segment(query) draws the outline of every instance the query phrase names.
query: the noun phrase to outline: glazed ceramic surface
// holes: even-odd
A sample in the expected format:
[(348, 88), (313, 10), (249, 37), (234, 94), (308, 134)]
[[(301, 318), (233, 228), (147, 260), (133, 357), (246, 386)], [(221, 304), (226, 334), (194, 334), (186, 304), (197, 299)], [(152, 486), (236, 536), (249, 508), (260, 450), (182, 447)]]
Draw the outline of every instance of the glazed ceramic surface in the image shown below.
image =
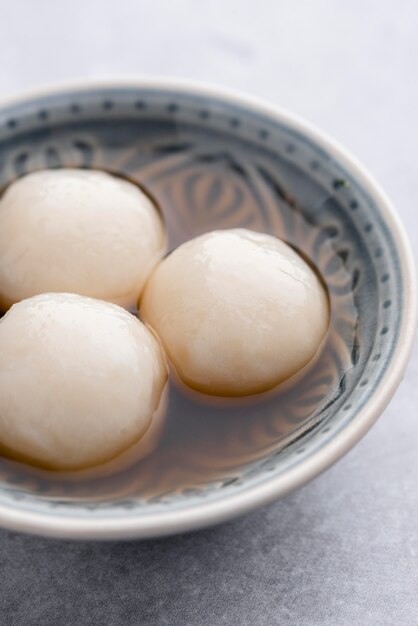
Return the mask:
[(160, 203), (169, 233), (170, 249), (202, 232), (218, 228), (245, 227), (282, 236), (316, 263), (328, 286), (332, 309), (338, 312), (333, 324), (333, 345), (311, 375), (309, 392), (283, 411), (288, 430), (275, 447), (275, 414), (266, 435), (266, 454), (218, 480), (195, 484), (150, 498), (137, 497), (131, 491), (127, 497), (83, 498), (70, 490), (58, 495), (42, 480), (24, 480), (13, 462), (4, 461), (0, 467), (0, 523), (7, 527), (54, 536), (100, 538), (147, 537), (175, 533), (219, 522), (271, 501), (308, 481), (336, 460), (362, 436), (380, 414), (401, 379), (411, 347), (416, 323), (416, 288), (413, 264), (407, 240), (395, 213), (384, 193), (351, 156), (316, 130), (287, 113), (254, 100), (198, 86), (150, 82), (87, 86), (53, 90), (3, 105), (0, 111), (0, 189), (25, 173), (43, 168), (76, 167), (105, 169), (140, 183)]

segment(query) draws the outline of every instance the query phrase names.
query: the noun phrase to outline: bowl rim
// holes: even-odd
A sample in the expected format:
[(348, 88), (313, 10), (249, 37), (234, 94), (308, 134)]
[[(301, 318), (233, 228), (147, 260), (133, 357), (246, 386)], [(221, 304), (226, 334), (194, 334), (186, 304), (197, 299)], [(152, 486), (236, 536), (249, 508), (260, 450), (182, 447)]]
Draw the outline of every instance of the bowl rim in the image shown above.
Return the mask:
[(345, 454), (364, 436), (386, 407), (403, 377), (413, 345), (418, 316), (417, 281), (414, 259), (406, 232), (392, 203), (374, 178), (349, 151), (313, 124), (277, 105), (268, 103), (257, 97), (221, 86), (209, 85), (199, 81), (168, 77), (146, 77), (72, 81), (27, 91), (19, 96), (0, 98), (0, 108), (12, 107), (43, 97), (90, 90), (132, 88), (142, 89), (175, 90), (186, 95), (204, 96), (242, 107), (267, 116), (288, 127), (305, 135), (348, 169), (375, 201), (391, 232), (400, 261), (400, 270), (403, 280), (404, 308), (397, 343), (388, 368), (384, 373), (373, 394), (348, 424), (318, 450), (287, 471), (218, 501), (198, 503), (181, 509), (140, 516), (89, 518), (34, 512), (0, 503), (0, 525), (9, 529), (57, 538), (114, 540), (119, 539), (160, 537), (198, 529), (216, 524), (238, 516), (267, 504), (302, 486), (321, 473)]

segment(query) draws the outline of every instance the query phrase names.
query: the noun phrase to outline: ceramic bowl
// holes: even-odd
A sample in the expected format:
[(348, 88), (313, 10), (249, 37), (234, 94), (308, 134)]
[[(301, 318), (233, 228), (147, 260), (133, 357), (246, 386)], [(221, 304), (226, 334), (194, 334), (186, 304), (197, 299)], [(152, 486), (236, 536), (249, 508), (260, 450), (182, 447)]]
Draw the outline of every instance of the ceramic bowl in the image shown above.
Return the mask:
[[(128, 495), (102, 499), (75, 497), (70, 488), (57, 494), (41, 479), (25, 479), (12, 461), (0, 462), (0, 524), (12, 529), (59, 537), (103, 539), (156, 537), (200, 528), (240, 515), (295, 490), (331, 465), (360, 439), (380, 415), (402, 378), (411, 348), (416, 324), (417, 304), (414, 266), (408, 241), (391, 202), (363, 167), (346, 151), (315, 128), (279, 108), (219, 89), (162, 80), (136, 82), (92, 84), (52, 89), (4, 103), (0, 109), (0, 189), (28, 171), (65, 166), (103, 168), (133, 178), (159, 197), (170, 232), (171, 247), (207, 229), (243, 226), (284, 236), (314, 258), (325, 278), (332, 298), (344, 312), (338, 322), (338, 350), (330, 356), (326, 376), (319, 367), (311, 386), (316, 409), (309, 409), (311, 399), (305, 397), (298, 408), (309, 413), (309, 421), (295, 426), (279, 446), (267, 448), (265, 454), (220, 479), (147, 498)], [(288, 423), (295, 419), (289, 412)]]

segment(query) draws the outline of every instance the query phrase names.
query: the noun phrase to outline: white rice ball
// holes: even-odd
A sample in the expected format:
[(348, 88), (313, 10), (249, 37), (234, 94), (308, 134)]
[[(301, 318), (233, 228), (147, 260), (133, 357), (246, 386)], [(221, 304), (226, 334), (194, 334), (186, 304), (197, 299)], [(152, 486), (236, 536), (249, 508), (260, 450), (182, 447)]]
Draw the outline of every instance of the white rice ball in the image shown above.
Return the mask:
[(304, 368), (315, 356), (327, 331), (329, 320), (328, 298), (318, 277), (308, 264), (288, 245), (275, 237), (242, 229), (215, 231), (198, 237), (182, 245), (161, 262), (152, 274), (144, 290), (140, 310), (142, 317), (159, 336), (178, 373), (185, 383), (198, 390), (215, 395), (238, 396), (264, 391), (290, 378)]
[(72, 294), (44, 294), (23, 301), (13, 306), (0, 321), (0, 447), (20, 458), (54, 469), (77, 469), (92, 466), (109, 460), (139, 440), (149, 427), (156, 411), (167, 379), (167, 370), (160, 346), (150, 331), (132, 315), (116, 305)]
[(135, 306), (148, 274), (164, 253), (166, 239), (163, 224), (153, 203), (140, 189), (133, 184), (104, 172), (72, 169), (61, 169), (33, 172), (11, 184), (0, 199), (0, 303), (4, 309), (22, 299), (44, 292), (72, 292), (113, 302), (127, 308)]

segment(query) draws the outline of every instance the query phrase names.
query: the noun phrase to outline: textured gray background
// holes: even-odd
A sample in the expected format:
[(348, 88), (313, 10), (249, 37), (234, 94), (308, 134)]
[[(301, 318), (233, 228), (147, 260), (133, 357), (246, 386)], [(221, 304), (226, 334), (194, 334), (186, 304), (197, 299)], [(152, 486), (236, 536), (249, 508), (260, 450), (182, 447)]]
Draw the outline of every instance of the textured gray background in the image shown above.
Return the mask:
[[(336, 466), (300, 491), (261, 511), (217, 528), (195, 534), (152, 542), (99, 544), (51, 541), (0, 531), (0, 624), (6, 626), (29, 625), (134, 624), (178, 626), (362, 625), (373, 626), (418, 625), (418, 421), (418, 352), (416, 348), (408, 372), (393, 402), (366, 438)], [(418, 126), (418, 3), (414, 0), (287, 0), (235, 0), (96, 1), (0, 0), (2, 22), (0, 42), (0, 97), (40, 84), (80, 77), (149, 74), (163, 74), (196, 78), (249, 91), (286, 107), (310, 119), (348, 146), (382, 182), (406, 223), (415, 248), (418, 244), (418, 181), (417, 164)]]

